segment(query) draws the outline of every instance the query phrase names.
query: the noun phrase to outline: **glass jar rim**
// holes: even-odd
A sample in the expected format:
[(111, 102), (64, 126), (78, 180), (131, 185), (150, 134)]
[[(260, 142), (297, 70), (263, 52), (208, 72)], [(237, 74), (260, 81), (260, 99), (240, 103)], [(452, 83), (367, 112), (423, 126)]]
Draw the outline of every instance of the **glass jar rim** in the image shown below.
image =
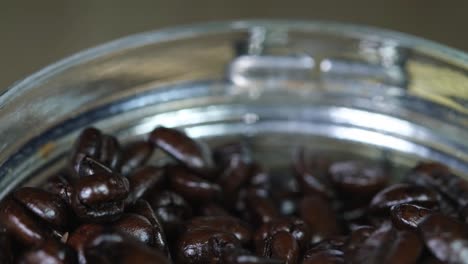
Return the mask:
[(468, 68), (468, 53), (425, 39), (396, 31), (369, 26), (355, 24), (335, 22), (306, 20), (275, 20), (239, 20), (203, 23), (173, 27), (134, 34), (113, 40), (78, 52), (45, 67), (4, 89), (0, 95), (0, 107), (23, 92), (71, 67), (124, 49), (135, 48), (155, 43), (160, 43), (172, 41), (210, 34), (252, 29), (257, 27), (270, 28), (280, 28), (288, 30), (297, 30), (307, 32), (320, 32), (329, 33), (346, 36), (358, 37), (378, 41), (394, 41), (401, 45), (415, 49), (428, 51), (436, 55)]

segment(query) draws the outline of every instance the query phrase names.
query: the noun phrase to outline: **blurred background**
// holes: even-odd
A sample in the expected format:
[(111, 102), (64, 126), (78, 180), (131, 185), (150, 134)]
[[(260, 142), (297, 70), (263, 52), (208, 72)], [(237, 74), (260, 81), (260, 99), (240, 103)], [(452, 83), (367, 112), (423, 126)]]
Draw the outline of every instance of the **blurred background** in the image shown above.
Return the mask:
[(468, 1), (416, 0), (398, 0), (390, 1), (368, 0), (329, 0), (325, 1), (305, 0), (288, 0), (284, 1), (264, 0), (136, 0), (132, 1), (116, 0), (80, 0), (76, 1), (52, 0), (31, 1), (15, 0), (0, 0), (0, 90), (39, 69), (57, 60), (80, 50), (117, 38), (130, 34), (183, 24), (221, 20), (266, 18), (328, 20), (368, 25), (400, 31), (436, 41), (468, 52), (468, 34), (466, 30), (468, 25)]

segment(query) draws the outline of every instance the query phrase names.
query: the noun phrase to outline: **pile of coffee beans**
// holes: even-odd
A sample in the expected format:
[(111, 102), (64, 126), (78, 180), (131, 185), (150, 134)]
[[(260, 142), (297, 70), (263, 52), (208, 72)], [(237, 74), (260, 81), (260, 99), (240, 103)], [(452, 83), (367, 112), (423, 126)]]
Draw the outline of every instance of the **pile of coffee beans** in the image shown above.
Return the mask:
[[(253, 158), (250, 148), (242, 142), (226, 144), (212, 149), (177, 130), (157, 126), (146, 139), (121, 146), (117, 139), (94, 128), (87, 128), (79, 135), (68, 157), (68, 165), (39, 187), (23, 187), (14, 191), (0, 202), (0, 263), (77, 263), (81, 264), (98, 263), (191, 263), (270, 264), (361, 263), (398, 264), (415, 263), (468, 263), (468, 182), (453, 174), (446, 166), (436, 163), (421, 163), (406, 173), (402, 180), (396, 183), (390, 166), (362, 160), (330, 160), (320, 154), (310, 158), (306, 150), (300, 150), (291, 158), (291, 169), (287, 173), (264, 170)], [(168, 158), (165, 164), (151, 162), (154, 152), (164, 153)]]

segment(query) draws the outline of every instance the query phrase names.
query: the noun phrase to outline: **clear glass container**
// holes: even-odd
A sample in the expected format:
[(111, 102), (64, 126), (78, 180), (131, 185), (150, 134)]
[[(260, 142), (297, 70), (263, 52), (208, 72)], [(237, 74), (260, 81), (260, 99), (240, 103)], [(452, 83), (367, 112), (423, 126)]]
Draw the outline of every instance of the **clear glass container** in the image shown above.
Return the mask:
[(4, 91), (0, 97), (0, 197), (19, 184), (35, 184), (51, 171), (63, 165), (65, 154), (77, 132), (87, 126), (96, 126), (125, 140), (143, 136), (158, 125), (184, 129), (190, 135), (213, 144), (239, 137), (250, 142), (259, 158), (272, 166), (281, 166), (289, 162), (291, 151), (300, 146), (307, 146), (314, 152), (341, 155), (355, 155), (378, 160), (390, 160), (398, 167), (413, 166), (419, 159), (442, 161), (465, 178), (468, 172), (468, 55), (431, 42), (394, 32), (343, 24), (292, 21), (238, 21), (191, 26), (134, 35), (79, 53), (45, 68)]

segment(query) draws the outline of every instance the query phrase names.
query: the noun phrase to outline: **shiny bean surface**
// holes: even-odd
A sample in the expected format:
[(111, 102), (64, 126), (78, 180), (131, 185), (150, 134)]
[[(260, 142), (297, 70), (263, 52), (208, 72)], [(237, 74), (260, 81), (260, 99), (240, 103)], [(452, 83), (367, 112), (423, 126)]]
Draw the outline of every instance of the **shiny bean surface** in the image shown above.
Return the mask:
[(177, 160), (188, 168), (206, 177), (212, 177), (214, 165), (210, 149), (202, 143), (194, 140), (189, 137), (184, 133), (175, 129), (166, 128), (161, 126), (155, 129), (150, 133), (149, 140), (156, 147), (162, 150)]

